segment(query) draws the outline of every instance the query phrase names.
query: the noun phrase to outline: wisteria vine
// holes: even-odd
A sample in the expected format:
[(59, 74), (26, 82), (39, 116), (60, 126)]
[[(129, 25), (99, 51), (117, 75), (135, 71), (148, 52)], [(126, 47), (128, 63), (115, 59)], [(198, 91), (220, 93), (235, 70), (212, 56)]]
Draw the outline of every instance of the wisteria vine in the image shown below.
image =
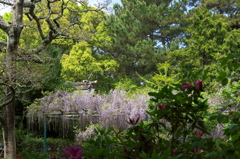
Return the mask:
[(68, 92), (61, 92), (59, 91), (50, 95), (44, 97), (30, 106), (28, 108), (28, 112), (27, 116), (30, 123), (36, 122), (36, 120), (39, 122), (43, 121), (44, 114), (48, 115), (58, 112), (63, 113), (59, 117), (61, 122), (68, 123), (69, 121), (70, 114), (75, 114), (75, 118), (80, 124), (85, 123), (84, 128), (90, 123), (97, 123), (102, 126), (108, 128), (113, 126), (119, 129), (125, 129), (129, 127), (126, 121), (130, 118), (138, 117), (142, 120), (146, 120), (147, 116), (146, 112), (149, 98), (148, 94), (142, 93), (137, 93), (133, 95), (128, 95), (126, 91), (122, 90), (115, 89), (108, 94), (97, 94), (95, 95), (76, 92), (72, 93)]

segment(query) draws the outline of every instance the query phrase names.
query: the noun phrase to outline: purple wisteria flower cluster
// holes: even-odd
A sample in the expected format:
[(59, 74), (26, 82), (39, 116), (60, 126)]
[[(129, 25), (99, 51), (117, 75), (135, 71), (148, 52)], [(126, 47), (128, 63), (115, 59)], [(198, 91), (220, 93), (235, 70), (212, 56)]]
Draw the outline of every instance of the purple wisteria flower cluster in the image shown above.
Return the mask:
[(112, 126), (118, 129), (127, 129), (130, 125), (126, 122), (130, 118), (139, 118), (139, 120), (146, 120), (147, 101), (149, 100), (149, 95), (142, 93), (136, 93), (132, 95), (128, 95), (126, 91), (122, 90), (114, 89), (108, 94), (95, 94), (97, 95), (79, 93), (59, 92), (49, 95), (43, 98), (31, 105), (28, 109), (28, 115), (29, 122), (36, 122), (36, 120), (41, 121), (43, 120), (43, 114), (52, 114), (55, 112), (60, 112), (63, 114), (59, 116), (61, 121), (67, 123), (69, 118), (71, 114), (79, 117), (77, 119), (80, 125), (85, 128), (91, 123), (97, 123), (101, 126), (107, 128)]
[(117, 90), (117, 89), (112, 91), (107, 95), (103, 96), (103, 102), (101, 108), (101, 114), (100, 123), (101, 123), (106, 127), (116, 126), (119, 129), (125, 129), (129, 127), (130, 126), (126, 121), (130, 118), (132, 118), (139, 117), (141, 121), (146, 119), (147, 102), (149, 99), (148, 95), (146, 94), (137, 93), (133, 95), (129, 96), (127, 95), (126, 91), (122, 90)]

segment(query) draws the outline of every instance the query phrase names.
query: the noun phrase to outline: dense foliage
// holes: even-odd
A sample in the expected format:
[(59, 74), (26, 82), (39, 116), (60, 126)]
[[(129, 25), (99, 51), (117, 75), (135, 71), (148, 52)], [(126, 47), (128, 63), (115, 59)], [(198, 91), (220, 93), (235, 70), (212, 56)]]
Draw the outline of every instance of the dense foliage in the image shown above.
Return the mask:
[[(26, 152), (32, 149), (33, 153), (40, 153), (42, 138), (38, 139), (28, 134), (26, 130), (27, 126), (32, 130), (42, 130), (44, 115), (48, 117), (49, 131), (58, 132), (58, 136), (72, 139), (67, 142), (60, 142), (58, 147), (54, 141), (49, 143), (52, 151), (59, 151), (61, 145), (63, 149), (68, 145), (62, 152), (62, 157), (71, 158), (90, 158), (213, 158), (239, 158), (240, 125), (239, 121), (240, 85), (240, 32), (239, 15), (240, 3), (236, 0), (180, 0), (176, 1), (170, 0), (163, 1), (157, 0), (122, 0), (120, 4), (115, 4), (112, 13), (107, 14), (102, 11), (74, 12), (70, 10), (96, 9), (89, 6), (85, 2), (77, 6), (75, 2), (70, 2), (65, 5), (71, 9), (63, 12), (60, 22), (62, 31), (70, 37), (65, 39), (56, 39), (45, 49), (37, 54), (26, 52), (22, 53), (25, 57), (17, 56), (16, 84), (19, 88), (16, 92), (16, 106), (17, 123), (23, 122), (23, 125), (17, 127), (17, 135), (18, 150), (27, 157)], [(25, 14), (23, 20), (25, 24), (20, 39), (19, 47), (25, 49), (33, 49), (44, 41), (37, 32), (39, 24), (43, 27), (43, 35), (49, 31), (47, 22), (40, 20), (38, 25)], [(84, 80), (97, 80), (95, 94), (83, 93), (67, 83), (74, 82), (80, 82)], [(48, 1), (42, 1), (37, 7), (36, 15), (45, 17), (48, 12), (43, 12)], [(12, 12), (3, 15), (3, 19), (11, 23)], [(6, 35), (0, 29), (0, 41), (6, 41)], [(29, 158), (44, 157), (36, 154), (30, 154)], [(3, 46), (0, 50), (2, 60), (5, 55)], [(52, 9), (54, 13), (61, 9), (60, 5)], [(0, 67), (0, 71), (4, 70), (4, 62)], [(49, 17), (49, 21), (54, 21), (54, 17)], [(35, 56), (35, 62), (29, 59)], [(60, 153), (53, 158), (60, 158)], [(1, 81), (6, 75), (2, 73)]]
[[(192, 83), (183, 83), (182, 86), (178, 85), (174, 86), (166, 86), (157, 92), (148, 93), (153, 96), (147, 112), (151, 118), (148, 122), (140, 120), (136, 117), (134, 118), (129, 118), (129, 124), (133, 126), (123, 132), (112, 129), (95, 129), (95, 134), (89, 137), (85, 140), (85, 144), (81, 143), (84, 150), (83, 155), (88, 158), (96, 157), (107, 158), (190, 158), (238, 158), (239, 137), (238, 133), (239, 127), (239, 108), (234, 110), (238, 105), (234, 104), (234, 108), (228, 106), (227, 109), (231, 111), (215, 109), (209, 112), (210, 108), (206, 99), (201, 96), (203, 89), (201, 80), (198, 80)], [(234, 91), (229, 93), (233, 96), (238, 92)], [(222, 126), (219, 131), (218, 123)], [(220, 135), (215, 132), (220, 131)], [(223, 96), (227, 93), (224, 91)], [(235, 83), (233, 87), (237, 87)]]

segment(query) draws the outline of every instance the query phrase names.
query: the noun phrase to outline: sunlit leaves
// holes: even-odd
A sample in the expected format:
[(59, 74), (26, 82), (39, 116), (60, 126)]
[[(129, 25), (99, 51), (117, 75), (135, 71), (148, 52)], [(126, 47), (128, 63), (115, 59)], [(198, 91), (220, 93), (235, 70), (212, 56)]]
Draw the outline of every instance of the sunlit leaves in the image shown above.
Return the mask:
[[(7, 12), (9, 13), (6, 13), (2, 16), (5, 21), (10, 22), (12, 21), (11, 17), (12, 19), (12, 12)], [(0, 40), (6, 41), (7, 39), (7, 35), (1, 28), (0, 30)]]
[(63, 67), (62, 72), (62, 76), (66, 79), (73, 81), (80, 81), (86, 79), (92, 74), (100, 74), (104, 72), (105, 71), (113, 71), (116, 69), (117, 65), (116, 61), (112, 60), (102, 59), (98, 60), (98, 59), (94, 57), (91, 46), (86, 42), (80, 42), (73, 46), (73, 47), (69, 55), (63, 55), (61, 62)]
[(164, 62), (166, 63), (159, 63), (157, 64), (157, 68), (159, 72), (159, 73), (154, 75), (152, 78), (153, 81), (155, 85), (157, 85), (161, 87), (167, 84), (172, 84), (177, 83), (177, 77), (179, 69), (178, 67), (171, 66), (169, 62)]

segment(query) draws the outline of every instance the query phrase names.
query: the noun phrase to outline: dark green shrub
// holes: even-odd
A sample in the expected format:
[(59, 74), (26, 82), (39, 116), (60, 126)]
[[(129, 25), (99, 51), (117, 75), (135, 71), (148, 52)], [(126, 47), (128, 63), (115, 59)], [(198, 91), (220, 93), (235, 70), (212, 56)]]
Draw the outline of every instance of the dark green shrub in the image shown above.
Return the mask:
[[(34, 137), (30, 135), (26, 135), (24, 140), (18, 145), (19, 149), (19, 153), (25, 155), (25, 154), (29, 154), (29, 152), (40, 154), (43, 154), (43, 146), (44, 142), (43, 138), (34, 138)], [(74, 143), (74, 141), (69, 140), (65, 139), (61, 139), (47, 138), (47, 154), (55, 154), (60, 153), (61, 150), (69, 144)]]

